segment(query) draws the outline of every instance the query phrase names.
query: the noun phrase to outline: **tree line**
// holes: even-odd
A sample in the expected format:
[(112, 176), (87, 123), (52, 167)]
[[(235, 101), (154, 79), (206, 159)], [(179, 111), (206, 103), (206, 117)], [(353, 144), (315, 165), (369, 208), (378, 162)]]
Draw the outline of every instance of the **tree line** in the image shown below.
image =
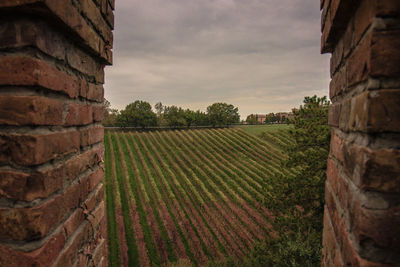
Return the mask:
[[(271, 113), (269, 113), (265, 115), (265, 119), (264, 124), (275, 123), (287, 123), (288, 118), (279, 116), (279, 114)], [(247, 116), (246, 120), (247, 124), (253, 124), (251, 125), (258, 124), (262, 124), (258, 119), (258, 115), (254, 114), (251, 114)]]
[(141, 128), (158, 126), (165, 127), (180, 127), (203, 126), (219, 126), (240, 123), (240, 118), (238, 108), (226, 103), (215, 103), (207, 107), (206, 112), (203, 112), (199, 110), (195, 111), (175, 106), (166, 106), (159, 102), (154, 106), (155, 112), (149, 102), (137, 100), (129, 104), (122, 110), (112, 109), (110, 103), (105, 99), (105, 111), (103, 123), (104, 126), (125, 127), (143, 127)]

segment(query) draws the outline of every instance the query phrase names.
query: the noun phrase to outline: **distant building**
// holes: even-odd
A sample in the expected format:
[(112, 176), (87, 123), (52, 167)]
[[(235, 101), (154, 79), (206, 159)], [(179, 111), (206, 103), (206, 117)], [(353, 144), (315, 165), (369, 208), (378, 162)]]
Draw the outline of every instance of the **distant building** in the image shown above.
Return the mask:
[(276, 116), (279, 118), (279, 122), (284, 122), (288, 119), (292, 119), (294, 116), (295, 115), (291, 112), (279, 112), (274, 115)]
[(256, 119), (258, 123), (264, 124), (266, 119), (266, 115), (264, 114), (255, 114)]

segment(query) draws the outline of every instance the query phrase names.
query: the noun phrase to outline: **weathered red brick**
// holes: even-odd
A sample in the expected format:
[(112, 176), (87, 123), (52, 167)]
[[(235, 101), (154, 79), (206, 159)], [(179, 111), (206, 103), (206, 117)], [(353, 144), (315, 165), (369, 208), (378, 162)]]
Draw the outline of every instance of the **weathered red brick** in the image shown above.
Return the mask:
[(102, 239), (98, 246), (97, 246), (95, 251), (93, 253), (93, 262), (94, 266), (100, 266), (106, 263), (101, 263), (107, 261), (104, 259), (106, 259), (104, 255), (106, 254), (107, 245), (105, 244), (107, 243), (105, 239)]
[[(71, 41), (49, 26), (45, 21), (33, 20), (27, 17), (28, 18), (19, 18), (14, 20), (10, 19), (8, 21), (1, 24), (0, 32), (5, 36), (0, 39), (0, 48), (8, 48), (29, 46), (33, 46), (45, 53), (60, 60), (66, 61), (71, 67), (81, 72), (94, 78), (97, 83), (104, 83), (104, 65), (96, 61), (96, 58), (91, 55), (86, 53), (82, 48), (78, 47)], [(18, 39), (16, 36), (18, 32)]]
[(103, 141), (104, 135), (104, 127), (102, 126), (96, 126), (94, 127), (89, 128), (82, 130), (81, 131), (81, 140), (80, 138), (81, 147), (83, 147), (101, 142)]
[(337, 195), (338, 193), (338, 177), (339, 173), (335, 162), (330, 158), (328, 158), (327, 169), (326, 174), (327, 172), (327, 178), (329, 182), (332, 187), (335, 194)]
[(87, 211), (91, 211), (92, 210), (102, 201), (103, 201), (104, 195), (104, 186), (101, 182), (100, 184), (96, 189), (96, 191), (91, 194), (89, 198), (85, 201), (84, 206), (84, 207)]
[(336, 267), (343, 266), (342, 263), (341, 255), (339, 247), (337, 246), (337, 242), (335, 236), (332, 226), (331, 227), (332, 223), (329, 217), (329, 213), (324, 213), (324, 224), (323, 222), (324, 228), (323, 237), (322, 260), (322, 266), (334, 266)]
[(330, 150), (330, 154), (334, 156), (338, 161), (343, 163), (344, 159), (343, 148), (343, 141), (340, 137), (336, 135), (334, 131), (332, 129), (331, 133)]
[(76, 210), (75, 211), (67, 220), (64, 224), (63, 226), (64, 232), (65, 230), (66, 238), (68, 239), (72, 236), (75, 231), (82, 223), (85, 219), (85, 217), (84, 210), (80, 208)]
[(104, 118), (104, 106), (102, 105), (96, 105), (95, 107), (94, 105), (92, 109), (93, 113), (93, 120), (96, 122), (101, 122)]
[(106, 12), (105, 16), (106, 20), (112, 29), (114, 29), (114, 12), (113, 14), (114, 6), (114, 1), (108, 1), (107, 8), (106, 7)]
[(85, 20), (79, 13), (69, 0), (61, 0), (55, 1), (49, 0), (45, 0), (46, 5), (52, 13), (53, 13), (79, 35), (84, 41), (86, 45), (96, 52), (100, 59), (104, 61), (104, 63), (110, 64), (112, 63), (111, 50), (111, 45), (106, 46), (105, 42), (101, 38), (95, 31)]
[(103, 200), (90, 214), (90, 216), (88, 216), (88, 219), (94, 228), (98, 228), (97, 227), (101, 222), (104, 216), (105, 212), (105, 204)]
[(99, 84), (97, 84), (89, 83), (87, 93), (85, 97), (90, 100), (93, 100), (98, 102), (102, 102), (104, 98), (104, 92), (103, 85)]
[(337, 127), (339, 126), (339, 122), (341, 114), (341, 103), (340, 103), (336, 102), (338, 103), (334, 103), (329, 107), (328, 118), (328, 123), (330, 126)]
[(48, 89), (65, 93), (71, 98), (75, 98), (78, 96), (79, 86), (77, 78), (59, 70), (55, 67), (43, 60), (33, 58), (17, 56), (6, 56), (0, 58), (0, 85), (34, 86), (40, 86)]
[(341, 101), (340, 109), (339, 126), (340, 129), (346, 132), (349, 130), (349, 118), (350, 116), (352, 99), (350, 98), (348, 98)]
[(28, 252), (20, 250), (16, 250), (11, 248), (0, 245), (0, 266), (48, 266), (52, 264), (64, 246), (65, 242), (65, 238), (63, 233), (59, 232), (48, 239), (43, 246), (38, 249)]
[(92, 227), (90, 225), (87, 221), (84, 221), (71, 237), (69, 242), (67, 246), (62, 252), (56, 260), (54, 266), (66, 267), (73, 266), (74, 262), (78, 259), (79, 251), (85, 251), (83, 249), (90, 239), (93, 233)]
[(355, 43), (357, 44), (371, 24), (375, 16), (374, 14), (375, 8), (375, 3), (373, 3), (377, 0), (362, 0), (360, 5), (356, 11), (354, 15), (354, 33)]
[(342, 67), (334, 74), (329, 86), (330, 88), (329, 92), (330, 96), (331, 99), (336, 96), (341, 94), (346, 91), (347, 87), (346, 74), (346, 65)]
[(400, 235), (400, 228), (398, 227), (400, 224), (400, 207), (395, 207), (384, 210), (372, 210), (363, 208), (357, 205), (353, 208), (361, 210), (358, 212), (361, 216), (352, 217), (353, 229), (353, 233), (357, 241), (362, 245), (363, 241), (373, 240), (376, 246), (382, 249), (393, 250), (400, 253), (400, 239), (398, 238)]
[(11, 21), (1, 21), (0, 24), (0, 37), (1, 35), (0, 42), (0, 46), (1, 48), (8, 47), (16, 43), (17, 41), (17, 32), (15, 24)]
[(358, 178), (353, 181), (361, 188), (367, 190), (398, 193), (400, 192), (400, 179), (397, 177), (400, 172), (400, 149), (377, 149), (375, 150), (354, 144), (344, 143), (344, 168), (349, 177)]
[(10, 0), (4, 0), (0, 2), (0, 7), (10, 7), (19, 6), (23, 5), (30, 4), (38, 2), (43, 2), (43, 0)]
[[(60, 156), (66, 154), (73, 152), (78, 151), (80, 146), (79, 142), (80, 140), (80, 134), (76, 131), (69, 131), (67, 132), (58, 132), (46, 134), (0, 134), (0, 145), (2, 149), (0, 152), (0, 159), (5, 160), (11, 159), (18, 164), (25, 165), (35, 165), (43, 163)], [(4, 140), (3, 145), (1, 140)]]
[(0, 195), (11, 199), (29, 201), (39, 198), (44, 198), (55, 192), (63, 188), (64, 169), (62, 165), (54, 168), (29, 173), (25, 173), (16, 171), (10, 171), (4, 170), (0, 171)]
[(355, 131), (372, 132), (400, 132), (400, 116), (398, 116), (400, 109), (400, 90), (379, 90), (377, 91), (370, 91), (364, 92), (353, 98), (353, 100), (350, 114), (349, 125), (350, 129)]
[(371, 76), (376, 77), (384, 76), (387, 77), (400, 77), (400, 53), (397, 51), (400, 46), (400, 30), (394, 30), (392, 31), (386, 31), (374, 32), (372, 36), (371, 47)]
[(375, 15), (377, 16), (381, 16), (388, 17), (392, 16), (394, 17), (400, 15), (400, 2), (397, 0), (384, 0), (386, 1), (375, 0)]
[(62, 125), (62, 120), (63, 106), (62, 102), (39, 96), (0, 96), (0, 125), (13, 125), (17, 126), (22, 125)]
[(68, 126), (77, 125), (85, 125), (89, 124), (93, 122), (93, 116), (92, 105), (86, 104), (82, 104), (75, 103), (68, 105), (68, 112), (65, 119), (64, 125)]
[(97, 7), (93, 1), (94, 0), (80, 0), (79, 3), (81, 9), (84, 14), (93, 24), (97, 30), (101, 35), (105, 41), (105, 42), (110, 44), (110, 49), (112, 46), (113, 40), (113, 36), (111, 31), (111, 27), (109, 27), (109, 26), (103, 18), (101, 14), (101, 10), (97, 8)]
[(99, 182), (90, 174), (81, 178), (80, 182), (75, 183), (65, 190), (66, 191), (52, 199), (43, 203), (38, 206), (23, 208), (0, 208), (0, 238), (4, 239), (23, 240), (33, 240), (41, 238), (45, 236), (73, 211), (81, 205), (87, 197), (94, 183)]
[(66, 161), (65, 166), (65, 175), (68, 180), (72, 180), (74, 179), (79, 175), (88, 169), (93, 168), (94, 165), (98, 164), (101, 160), (99, 154), (100, 152), (101, 154), (102, 147), (98, 147), (91, 149)]
[(347, 67), (347, 85), (352, 86), (358, 83), (366, 80), (369, 76), (371, 68), (370, 56), (371, 52), (371, 34), (369, 34), (359, 45), (351, 56), (348, 60)]

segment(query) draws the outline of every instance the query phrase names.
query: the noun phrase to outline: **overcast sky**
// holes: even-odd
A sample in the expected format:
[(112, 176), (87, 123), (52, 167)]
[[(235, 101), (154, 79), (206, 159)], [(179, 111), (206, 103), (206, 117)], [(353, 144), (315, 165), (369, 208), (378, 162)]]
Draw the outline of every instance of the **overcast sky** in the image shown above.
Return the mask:
[(205, 110), (208, 105), (217, 102), (226, 102), (237, 106), (243, 120), (249, 113), (264, 113), (286, 111), (301, 104), (304, 96), (316, 94), (320, 96), (328, 95), (329, 77), (329, 55), (320, 55), (320, 20), (319, 1), (310, 0), (116, 0), (114, 40), (114, 66), (106, 68), (106, 97), (114, 108), (122, 109), (128, 104), (138, 99), (147, 101), (153, 105), (160, 101), (165, 105), (175, 105), (196, 110)]

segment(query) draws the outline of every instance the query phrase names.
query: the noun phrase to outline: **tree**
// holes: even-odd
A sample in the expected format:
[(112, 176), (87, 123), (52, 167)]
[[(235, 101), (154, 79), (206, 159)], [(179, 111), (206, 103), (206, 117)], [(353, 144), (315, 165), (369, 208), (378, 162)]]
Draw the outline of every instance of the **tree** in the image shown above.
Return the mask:
[(240, 122), (240, 117), (238, 112), (238, 108), (233, 106), (233, 105), (225, 103), (215, 103), (207, 107), (207, 114), (209, 118), (210, 123), (214, 126), (219, 125), (227, 125)]
[(120, 112), (116, 109), (112, 109), (111, 107), (111, 103), (107, 100), (105, 98), (103, 102), (104, 110), (104, 118), (102, 122), (103, 125), (106, 126), (116, 126), (117, 124), (117, 120), (119, 113)]
[(136, 101), (126, 106), (124, 110), (121, 111), (118, 117), (117, 122), (120, 127), (138, 127), (157, 126), (157, 119), (156, 115), (152, 110), (151, 106), (148, 102), (137, 100)]
[(251, 114), (247, 116), (246, 121), (248, 124), (258, 124), (258, 122), (256, 116), (253, 114)]
[(294, 142), (287, 147), (288, 159), (282, 162), (284, 168), (296, 168), (295, 176), (285, 175), (272, 177), (268, 183), (265, 200), (266, 208), (274, 214), (275, 218), (272, 225), (277, 234), (275, 238), (269, 237), (265, 243), (259, 244), (248, 258), (249, 264), (254, 266), (260, 264), (264, 266), (315, 266), (320, 264), (324, 201), (324, 185), (326, 178), (326, 170), (329, 151), (330, 128), (327, 124), (329, 102), (326, 97), (313, 96), (304, 98), (304, 105), (297, 110), (293, 110), (294, 118), (289, 122), (294, 124), (294, 128), (291, 132)]
[(182, 108), (175, 106), (171, 106), (167, 107), (164, 107), (164, 110), (163, 117), (166, 122), (167, 125), (170, 126), (186, 126), (187, 124), (186, 118), (185, 116), (185, 112)]
[(159, 116), (163, 113), (164, 107), (161, 102), (159, 102), (155, 104), (155, 107), (154, 105), (157, 115), (158, 116)]

